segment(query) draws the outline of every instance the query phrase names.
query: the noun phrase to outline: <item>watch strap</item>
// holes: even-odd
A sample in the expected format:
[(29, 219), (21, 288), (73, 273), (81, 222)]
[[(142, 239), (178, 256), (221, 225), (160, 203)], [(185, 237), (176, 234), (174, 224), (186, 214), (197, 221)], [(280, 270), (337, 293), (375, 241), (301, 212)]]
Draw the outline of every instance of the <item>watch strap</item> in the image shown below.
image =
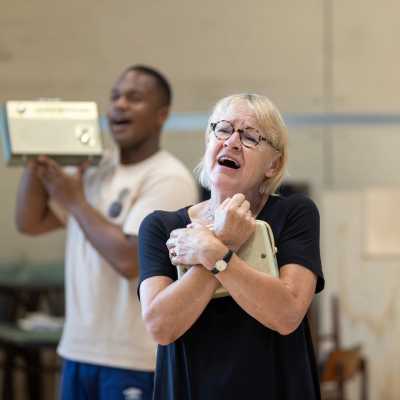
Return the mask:
[[(222, 259), (226, 264), (227, 266), (229, 262), (234, 253), (233, 251), (229, 249), (227, 253), (226, 253)], [(210, 271), (214, 274), (216, 274), (222, 271), (220, 271), (214, 266), (212, 270)]]

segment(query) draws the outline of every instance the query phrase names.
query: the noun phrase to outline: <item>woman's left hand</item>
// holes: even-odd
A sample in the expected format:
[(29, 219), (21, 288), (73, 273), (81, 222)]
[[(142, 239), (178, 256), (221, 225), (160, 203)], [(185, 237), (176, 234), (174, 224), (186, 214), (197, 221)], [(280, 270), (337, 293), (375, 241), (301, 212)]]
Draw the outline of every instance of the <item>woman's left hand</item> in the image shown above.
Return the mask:
[(237, 251), (249, 238), (255, 230), (256, 225), (256, 221), (250, 210), (250, 204), (243, 194), (238, 193), (233, 196), (226, 198), (219, 206), (216, 210), (214, 217), (213, 230), (216, 236), (227, 246), (233, 251)]
[(177, 229), (172, 231), (166, 244), (169, 250), (170, 257), (172, 265), (195, 265), (200, 264), (204, 266), (208, 269), (214, 265), (215, 261), (221, 258), (226, 252), (226, 246), (218, 239), (217, 239), (209, 229), (199, 224), (192, 224), (187, 228)]

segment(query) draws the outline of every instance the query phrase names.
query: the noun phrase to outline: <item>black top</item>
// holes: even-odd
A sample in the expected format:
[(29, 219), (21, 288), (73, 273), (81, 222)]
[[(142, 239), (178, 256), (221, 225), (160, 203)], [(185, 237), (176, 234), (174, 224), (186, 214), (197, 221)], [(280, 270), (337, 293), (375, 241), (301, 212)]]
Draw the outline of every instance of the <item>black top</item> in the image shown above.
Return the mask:
[[(309, 400), (320, 399), (318, 377), (307, 319), (303, 320), (299, 327), (291, 335), (284, 336), (264, 326), (248, 314), (230, 296), (212, 300), (191, 328), (172, 344), (158, 347), (154, 400), (237, 400), (241, 399), (296, 400)], [(324, 285), (319, 248), (319, 213), (314, 203), (302, 195), (294, 195), (290, 197), (271, 196), (257, 218), (268, 222), (273, 231), (278, 252), (278, 267), (291, 263), (299, 264), (313, 271), (318, 277), (316, 292), (322, 291)], [(139, 230), (140, 283), (151, 276), (166, 276), (177, 280), (176, 268), (170, 263), (166, 242), (173, 229), (184, 227), (190, 222), (186, 207), (176, 212), (156, 211), (145, 218)]]

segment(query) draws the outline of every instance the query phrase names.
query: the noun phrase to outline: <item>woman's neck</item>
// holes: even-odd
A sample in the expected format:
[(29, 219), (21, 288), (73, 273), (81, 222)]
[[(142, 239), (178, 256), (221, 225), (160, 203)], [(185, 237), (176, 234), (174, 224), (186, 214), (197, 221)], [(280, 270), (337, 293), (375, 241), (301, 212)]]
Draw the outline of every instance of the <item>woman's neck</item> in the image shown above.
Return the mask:
[[(249, 201), (250, 205), (250, 209), (254, 217), (259, 213), (266, 203), (268, 199), (268, 194), (260, 194), (257, 190), (257, 192), (248, 193), (244, 193), (245, 198)], [(226, 198), (231, 197), (237, 193), (224, 193), (211, 190), (211, 197), (208, 203), (209, 212), (213, 215), (216, 209)]]
[[(228, 197), (232, 197), (236, 193), (222, 193), (218, 191), (211, 190), (211, 197), (210, 199), (197, 204), (189, 208), (188, 212), (190, 220), (193, 222), (197, 222), (206, 225), (212, 225), (214, 218), (215, 211), (222, 202)], [(269, 195), (267, 194), (261, 194), (259, 192), (251, 194), (244, 194), (246, 198), (250, 203), (250, 209), (254, 217), (256, 217), (265, 205), (268, 199)]]

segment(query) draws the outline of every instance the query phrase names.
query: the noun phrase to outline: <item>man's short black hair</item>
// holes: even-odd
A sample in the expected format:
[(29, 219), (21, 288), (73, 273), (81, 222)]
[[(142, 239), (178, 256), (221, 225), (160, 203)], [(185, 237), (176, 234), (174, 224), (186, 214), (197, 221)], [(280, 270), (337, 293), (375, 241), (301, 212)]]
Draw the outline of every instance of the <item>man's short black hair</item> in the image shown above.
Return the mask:
[(166, 77), (160, 72), (154, 68), (144, 65), (139, 64), (130, 66), (125, 70), (124, 74), (129, 73), (127, 72), (135, 71), (146, 74), (153, 77), (160, 92), (162, 101), (162, 105), (166, 106), (170, 106), (172, 101), (172, 90), (170, 85)]

